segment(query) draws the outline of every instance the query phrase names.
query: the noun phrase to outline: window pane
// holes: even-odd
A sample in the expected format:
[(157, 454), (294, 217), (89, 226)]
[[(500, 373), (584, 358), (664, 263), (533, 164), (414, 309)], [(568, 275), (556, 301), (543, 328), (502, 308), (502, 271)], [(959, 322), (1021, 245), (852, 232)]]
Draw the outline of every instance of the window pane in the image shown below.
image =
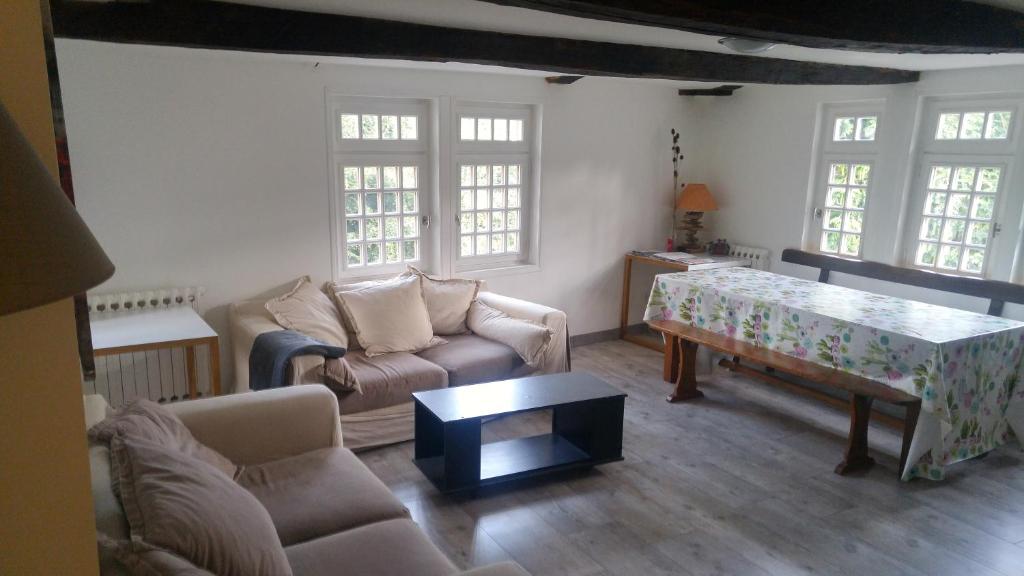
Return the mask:
[(984, 222), (971, 222), (968, 229), (967, 240), (967, 244), (981, 247), (985, 247), (987, 244), (991, 228), (991, 224)]
[(404, 166), (402, 169), (402, 188), (407, 189), (414, 189), (418, 187), (417, 184), (418, 180), (417, 175), (417, 167), (413, 166)]
[(834, 210), (830, 209), (825, 211), (823, 227), (827, 230), (840, 230), (842, 225), (843, 215), (843, 210)]
[(971, 217), (976, 219), (989, 220), (994, 216), (995, 197), (993, 195), (979, 194), (974, 197), (974, 199), (971, 211)]
[(862, 229), (863, 217), (863, 213), (858, 211), (846, 211), (843, 227), (844, 231), (856, 233), (860, 233)]
[(476, 228), (474, 229), (478, 232), (488, 232), (490, 223), (489, 218), (489, 212), (476, 212), (475, 215)]
[(946, 213), (947, 216), (960, 217), (966, 217), (968, 214), (971, 196), (968, 194), (954, 194), (950, 195)]
[(389, 217), (384, 219), (385, 239), (397, 239), (401, 237), (400, 219), (397, 217)]
[(477, 189), (476, 194), (476, 209), (481, 210), (490, 208), (490, 194), (488, 189)]
[(379, 176), (379, 169), (376, 167), (365, 167), (363, 171), (364, 175), (365, 189), (377, 189), (380, 187)]
[[(984, 112), (971, 112), (963, 114), (963, 118), (960, 131), (960, 139), (981, 139), (986, 115)], [(942, 264), (940, 253), (940, 265)]]
[(490, 182), (489, 173), (489, 166), (476, 166), (476, 186), (488, 186)]
[(357, 242), (362, 240), (362, 231), (361, 220), (357, 219), (346, 219), (346, 240), (349, 242)]
[(381, 116), (381, 138), (387, 140), (395, 140), (399, 139), (399, 135), (398, 116)]
[(837, 232), (824, 232), (822, 235), (820, 249), (825, 252), (837, 253), (839, 249), (840, 239), (840, 234)]
[(480, 235), (476, 236), (475, 247), (475, 251), (477, 255), (485, 255), (489, 253), (489, 235), (485, 234)]
[(476, 123), (474, 118), (468, 117), (462, 117), (460, 120), (460, 140), (471, 141), (475, 140), (475, 127)]
[(508, 119), (496, 118), (493, 122), (493, 140), (498, 141), (508, 141)]
[(360, 171), (358, 167), (345, 167), (343, 171), (344, 175), (344, 185), (346, 190), (357, 190), (361, 188)]
[(491, 118), (477, 118), (477, 141), (491, 141)]
[(859, 255), (860, 249), (860, 234), (843, 234), (842, 239), (842, 244), (840, 252), (845, 255), (854, 256)]
[(943, 242), (956, 243), (960, 243), (964, 240), (966, 228), (966, 221), (962, 220), (951, 220), (946, 221), (944, 225), (941, 239)]
[(522, 120), (514, 119), (509, 120), (509, 141), (522, 141), (524, 137), (524, 128)]
[(866, 186), (869, 180), (871, 167), (869, 166), (871, 165), (860, 164), (852, 166), (852, 175), (850, 183), (857, 186)]
[(1007, 111), (998, 111), (989, 113), (985, 131), (985, 139), (1004, 139), (1008, 138), (1010, 121), (1011, 117), (1011, 112)]
[(401, 140), (418, 140), (418, 120), (416, 116), (402, 116), (400, 121), (401, 123)]
[(863, 188), (850, 188), (848, 193), (847, 204), (848, 208), (860, 209), (863, 210), (866, 204), (866, 190)]
[(946, 190), (949, 188), (952, 169), (950, 166), (933, 166), (931, 172), (929, 182), (929, 189)]
[(407, 191), (402, 194), (403, 213), (414, 213), (418, 212), (418, 194), (414, 191)]
[(506, 251), (512, 253), (519, 253), (519, 234), (516, 232), (511, 232), (506, 235)]
[(475, 225), (474, 220), (472, 214), (464, 214), (459, 217), (460, 229), (461, 234), (471, 234), (474, 230)]
[(830, 165), (830, 170), (829, 183), (834, 184), (843, 184), (847, 183), (849, 169), (848, 165), (834, 163)]
[(406, 238), (413, 238), (418, 236), (419, 227), (418, 222), (419, 218), (415, 216), (407, 216), (402, 218), (402, 235)]
[(375, 115), (362, 115), (361, 117), (362, 139), (379, 139), (379, 130), (378, 117)]
[(850, 141), (854, 139), (855, 125), (855, 118), (837, 118), (835, 122), (834, 133), (834, 141)]
[(845, 197), (846, 189), (843, 187), (829, 187), (826, 197), (826, 206), (840, 208), (845, 205)]
[(362, 245), (357, 244), (355, 245), (349, 245), (346, 250), (346, 264), (349, 266), (362, 266)]
[(474, 245), (474, 237), (471, 235), (462, 235), (460, 241), (460, 256), (471, 256), (475, 253), (473, 251)]
[(504, 189), (496, 188), (492, 190), (491, 201), (491, 207), (497, 209), (501, 209), (505, 208), (505, 194)]
[(508, 208), (520, 208), (520, 192), (519, 188), (508, 188), (507, 205)]
[(396, 189), (400, 187), (399, 174), (399, 169), (395, 166), (390, 166), (382, 168), (382, 173), (383, 189)]
[(380, 243), (366, 244), (366, 250), (367, 256), (366, 260), (368, 265), (376, 265), (382, 263), (382, 247)]
[(874, 141), (877, 127), (877, 117), (863, 117), (857, 119), (857, 129), (856, 140), (865, 141)]
[(947, 269), (955, 269), (959, 267), (959, 264), (962, 250), (960, 246), (946, 245), (941, 245), (936, 264), (937, 267)]
[(367, 240), (380, 240), (382, 237), (381, 222), (381, 218), (373, 218), (369, 219), (366, 219), (364, 224), (365, 228), (365, 233)]
[(953, 182), (953, 190), (964, 191), (969, 191), (974, 189), (974, 178), (977, 170), (973, 167), (957, 167), (954, 173)]
[(923, 218), (920, 233), (920, 239), (927, 240), (938, 241), (940, 236), (942, 225), (942, 218)]
[(497, 254), (504, 253), (505, 249), (504, 241), (506, 236), (503, 234), (491, 234), (491, 244), (490, 249), (493, 254)]
[(956, 139), (959, 132), (960, 118), (960, 113), (946, 113), (940, 114), (935, 139), (944, 140)]
[(520, 185), (520, 165), (509, 165), (507, 175), (508, 173), (507, 183), (510, 185)]
[(401, 261), (400, 242), (393, 241), (385, 243), (386, 261), (388, 263), (396, 263)]
[(505, 184), (505, 166), (501, 165), (492, 166), (492, 181), (493, 185), (499, 186)]
[(462, 189), (460, 195), (460, 211), (470, 211), (474, 209), (474, 191), (471, 189)]
[(340, 119), (341, 123), (342, 139), (359, 139), (359, 117), (355, 114), (342, 114)]
[(418, 260), (418, 241), (414, 240), (408, 240), (403, 242), (403, 257), (405, 261), (413, 261)]
[(377, 193), (366, 193), (364, 197), (366, 214), (371, 215), (380, 214), (381, 210), (380, 201), (380, 195)]
[(520, 230), (520, 212), (517, 210), (507, 211), (507, 226), (506, 226), (508, 230)]
[(981, 168), (978, 177), (976, 188), (977, 191), (982, 192), (989, 192), (993, 193), (997, 191), (1001, 170), (998, 168), (988, 167), (986, 168)]
[(398, 199), (398, 194), (395, 192), (387, 192), (383, 194), (383, 202), (384, 212), (387, 214), (394, 214), (399, 212)]
[(984, 250), (969, 248), (965, 250), (961, 269), (967, 272), (974, 273), (981, 273), (983, 268), (984, 260)]
[(942, 193), (930, 192), (927, 197), (925, 209), (925, 214), (932, 215), (943, 215), (945, 212), (945, 206), (947, 197), (947, 193)]
[(920, 243), (916, 254), (915, 263), (919, 265), (934, 266), (937, 257), (938, 249), (937, 244), (931, 243)]
[(360, 193), (345, 193), (345, 215), (360, 215), (361, 213)]
[(491, 231), (503, 231), (505, 228), (505, 213), (502, 211), (492, 211), (491, 214)]

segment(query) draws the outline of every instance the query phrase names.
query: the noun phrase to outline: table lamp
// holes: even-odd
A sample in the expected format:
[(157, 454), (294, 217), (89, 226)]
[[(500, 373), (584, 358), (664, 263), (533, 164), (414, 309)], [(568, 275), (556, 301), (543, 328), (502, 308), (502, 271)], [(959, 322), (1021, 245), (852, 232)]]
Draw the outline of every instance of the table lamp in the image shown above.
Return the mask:
[(698, 183), (689, 183), (684, 186), (676, 201), (674, 215), (680, 211), (684, 213), (677, 229), (683, 231), (685, 235), (682, 243), (676, 247), (688, 252), (702, 251), (703, 246), (697, 237), (698, 232), (702, 229), (701, 219), (704, 212), (717, 210), (717, 205), (706, 185)]
[(5, 315), (51, 303), (83, 292), (103, 282), (113, 274), (114, 267), (80, 216), (8, 113), (0, 102), (0, 315)]

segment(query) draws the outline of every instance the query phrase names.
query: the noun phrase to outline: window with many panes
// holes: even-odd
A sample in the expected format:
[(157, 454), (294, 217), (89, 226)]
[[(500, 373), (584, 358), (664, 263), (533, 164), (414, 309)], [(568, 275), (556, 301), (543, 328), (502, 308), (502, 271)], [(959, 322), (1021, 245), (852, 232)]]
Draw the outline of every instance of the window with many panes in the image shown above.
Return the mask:
[(529, 227), (530, 181), (529, 177), (531, 109), (526, 106), (473, 105), (464, 103), (456, 106), (455, 111), (458, 133), (454, 148), (456, 181), (455, 210), (458, 238), (456, 245), (457, 268), (466, 269), (491, 265), (521, 262), (526, 259)]
[(432, 190), (428, 159), (429, 114), (426, 103), (414, 100), (339, 98), (331, 102), (333, 133), (332, 156), (335, 168), (333, 209), (336, 269), (344, 274), (357, 275), (381, 273), (404, 269), (408, 264), (418, 264), (430, 250), (430, 238), (423, 233), (427, 224)]
[(823, 142), (817, 170), (813, 216), (816, 221), (816, 248), (822, 252), (857, 258), (862, 257), (864, 228), (869, 197), (873, 186), (874, 167), (877, 151), (880, 117), (879, 109), (869, 106), (831, 106), (826, 109), (822, 131)]
[(922, 146), (910, 204), (911, 216), (908, 220), (907, 259), (912, 266), (953, 274), (987, 276), (1000, 227), (999, 216), (1005, 203), (1007, 174), (1014, 155), (1013, 134), (1017, 105), (1013, 102), (979, 100), (975, 102), (940, 101), (927, 103), (922, 129)]

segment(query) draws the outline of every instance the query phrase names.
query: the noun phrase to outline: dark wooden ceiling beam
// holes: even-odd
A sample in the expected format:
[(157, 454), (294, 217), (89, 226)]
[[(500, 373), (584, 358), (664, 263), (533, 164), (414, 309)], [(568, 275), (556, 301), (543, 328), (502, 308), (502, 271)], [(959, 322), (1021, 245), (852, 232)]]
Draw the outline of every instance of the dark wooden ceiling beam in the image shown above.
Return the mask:
[(722, 85), (714, 88), (704, 89), (679, 89), (678, 94), (682, 96), (731, 96), (734, 92), (742, 87), (742, 85)]
[(782, 1), (740, 0), (483, 0), (491, 3), (537, 10), (579, 17), (682, 30), (720, 36), (736, 36), (814, 48), (901, 53), (907, 52), (944, 54), (963, 53), (1024, 52), (1024, 13), (962, 0), (790, 0)]
[(128, 43), (291, 54), (471, 63), (556, 72), (560, 74), (779, 84), (891, 84), (917, 81), (918, 72), (870, 67), (836, 65), (685, 50), (471, 30), (199, 0), (155, 0), (139, 2), (102, 2), (55, 0), (51, 3), (56, 37)]

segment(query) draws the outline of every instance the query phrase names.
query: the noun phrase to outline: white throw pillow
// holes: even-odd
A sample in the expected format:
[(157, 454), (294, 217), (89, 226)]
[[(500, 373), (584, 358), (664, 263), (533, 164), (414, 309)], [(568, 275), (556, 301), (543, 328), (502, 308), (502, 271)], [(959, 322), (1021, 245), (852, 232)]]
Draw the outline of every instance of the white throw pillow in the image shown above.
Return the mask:
[(355, 334), (355, 330), (343, 313), (341, 313), (341, 305), (336, 293), (357, 290), (373, 286), (378, 286), (392, 282), (402, 278), (408, 278), (414, 276), (409, 272), (405, 272), (400, 275), (390, 278), (363, 281), (347, 284), (331, 281), (325, 284), (323, 290), (328, 295), (334, 300), (336, 308), (339, 312), (343, 327), (348, 338), (348, 350), (359, 350), (362, 348), (358, 341)]
[(471, 305), (468, 316), (468, 327), (475, 333), (483, 337), (512, 347), (528, 366), (535, 368), (540, 365), (544, 353), (553, 335), (553, 331), (549, 327), (533, 321), (515, 318), (475, 300)]
[(267, 302), (265, 306), (279, 324), (285, 328), (297, 331), (333, 346), (347, 348), (349, 344), (347, 334), (342, 324), (342, 318), (337, 308), (323, 292), (312, 285), (309, 276), (302, 277), (291, 291)]
[(429, 316), (421, 292), (419, 279), (415, 276), (397, 278), (393, 281), (366, 286), (355, 290), (336, 292), (335, 296), (346, 320), (354, 330), (358, 342), (365, 350), (367, 356), (374, 356), (392, 352), (417, 352), (442, 341), (434, 338)]
[(479, 282), (475, 280), (463, 279), (451, 279), (445, 280), (433, 278), (415, 268), (410, 266), (409, 271), (417, 275), (420, 280), (422, 293), (434, 333), (442, 335), (451, 335), (464, 334), (469, 331), (466, 320), (470, 305), (476, 297), (479, 289)]

